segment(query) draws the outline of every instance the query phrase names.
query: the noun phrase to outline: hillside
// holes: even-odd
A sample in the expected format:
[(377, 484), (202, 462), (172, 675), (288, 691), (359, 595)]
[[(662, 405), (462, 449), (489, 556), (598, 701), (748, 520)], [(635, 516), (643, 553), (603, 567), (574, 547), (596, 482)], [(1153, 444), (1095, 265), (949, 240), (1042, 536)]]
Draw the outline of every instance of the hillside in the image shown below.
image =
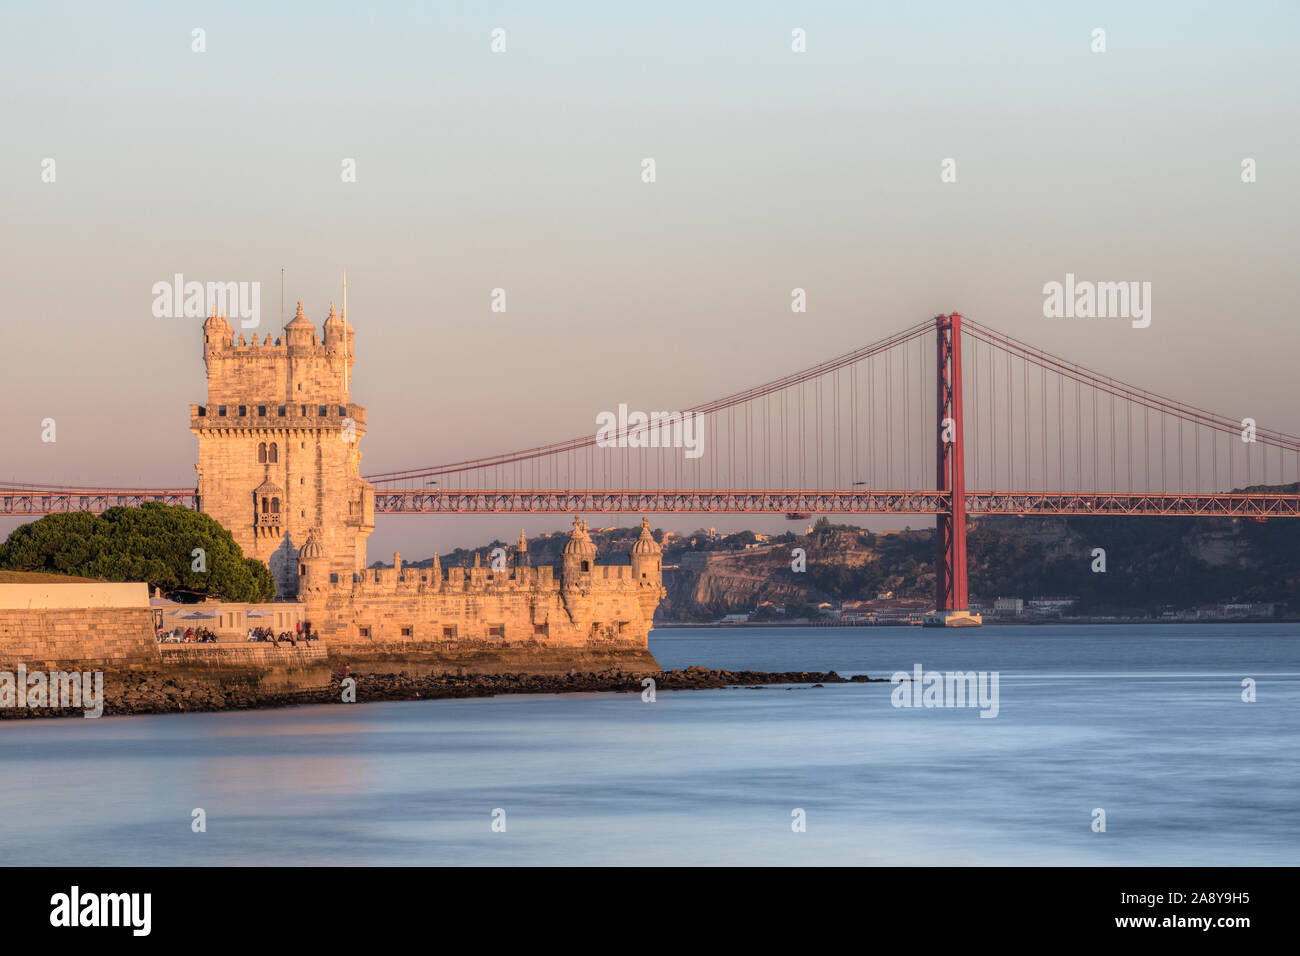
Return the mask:
[[(1216, 603), (1276, 602), (1279, 614), (1300, 615), (1300, 525), (1288, 520), (1162, 517), (991, 517), (971, 518), (968, 533), (969, 586), (972, 600), (988, 602), (999, 596), (1030, 598), (1051, 595), (1077, 596), (1080, 614), (1154, 614)], [(897, 599), (933, 599), (933, 531), (929, 529), (877, 534), (820, 519), (811, 534), (788, 533), (763, 540), (748, 530), (715, 539), (702, 529), (687, 536), (669, 535), (664, 554), (666, 596), (656, 616), (662, 621), (712, 621), (728, 613), (757, 612), (760, 619), (782, 606), (789, 617), (812, 615), (820, 602), (872, 599), (887, 592)], [(633, 526), (592, 530), (601, 563), (623, 564), (639, 530)], [(567, 533), (529, 539), (530, 559), (536, 564), (558, 564)], [(472, 565), (474, 550), (458, 550), (442, 558), (444, 566)], [(1106, 550), (1106, 573), (1092, 572), (1094, 548)], [(806, 552), (806, 571), (791, 569), (796, 547)], [(492, 547), (507, 546), (498, 540), (478, 550), (485, 564)], [(1295, 485), (1267, 490), (1294, 493)]]

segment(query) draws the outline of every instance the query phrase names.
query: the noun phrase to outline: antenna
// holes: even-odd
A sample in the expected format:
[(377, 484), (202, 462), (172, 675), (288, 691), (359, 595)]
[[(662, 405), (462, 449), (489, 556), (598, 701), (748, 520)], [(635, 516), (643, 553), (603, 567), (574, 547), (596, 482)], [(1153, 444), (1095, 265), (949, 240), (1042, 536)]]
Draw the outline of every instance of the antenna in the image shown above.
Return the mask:
[(348, 326), (346, 317), (347, 313), (347, 293), (346, 268), (343, 271), (343, 309), (342, 313), (343, 325), (344, 359), (345, 385), (345, 397), (349, 397), (348, 393), (350, 385), (350, 379), (348, 366), (347, 337)]
[(284, 281), (285, 271), (283, 267), (281, 269), (281, 294), (280, 298), (281, 312), (281, 319), (282, 331), (285, 325), (284, 312)]

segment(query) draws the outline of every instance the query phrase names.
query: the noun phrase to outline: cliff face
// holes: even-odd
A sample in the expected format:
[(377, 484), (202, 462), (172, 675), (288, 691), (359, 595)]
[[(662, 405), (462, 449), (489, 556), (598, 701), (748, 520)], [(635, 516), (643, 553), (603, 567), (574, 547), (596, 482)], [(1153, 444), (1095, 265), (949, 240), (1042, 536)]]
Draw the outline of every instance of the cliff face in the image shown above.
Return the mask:
[(927, 563), (933, 537), (929, 531), (876, 535), (853, 528), (824, 528), (812, 534), (738, 550), (693, 551), (669, 549), (663, 582), (669, 592), (659, 611), (662, 620), (713, 620), (725, 614), (757, 610), (767, 602), (785, 608), (787, 617), (814, 613), (817, 603), (876, 597), (881, 591), (893, 591), (898, 598), (933, 590), (933, 576)]
[(665, 584), (668, 590), (666, 608), (703, 613), (712, 608), (724, 609), (722, 613), (741, 608), (752, 608), (765, 601), (781, 604), (808, 601), (808, 591), (780, 572), (790, 570), (783, 561), (789, 549), (770, 547), (737, 553), (720, 552), (682, 555), (676, 570), (666, 573)]

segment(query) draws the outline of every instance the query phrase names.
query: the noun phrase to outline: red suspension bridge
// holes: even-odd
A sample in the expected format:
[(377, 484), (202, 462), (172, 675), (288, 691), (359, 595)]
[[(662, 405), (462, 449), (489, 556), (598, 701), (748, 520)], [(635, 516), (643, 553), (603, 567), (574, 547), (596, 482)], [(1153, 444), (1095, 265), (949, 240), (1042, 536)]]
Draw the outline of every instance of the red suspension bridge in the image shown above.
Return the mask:
[[(375, 487), (375, 511), (382, 514), (627, 513), (840, 515), (935, 514), (939, 609), (965, 608), (965, 515), (970, 514), (1069, 515), (1189, 515), (1264, 518), (1300, 516), (1300, 495), (1251, 490), (1300, 480), (1300, 437), (1258, 426), (1252, 419), (1221, 415), (1147, 391), (1034, 347), (954, 313), (923, 322), (883, 340), (763, 385), (681, 411), (671, 424), (630, 413), (603, 440), (595, 433), (509, 453), (366, 476)], [(158, 501), (195, 507), (193, 488), (98, 488), (0, 482), (0, 515), (37, 515)], [(691, 424), (697, 448), (681, 447)]]

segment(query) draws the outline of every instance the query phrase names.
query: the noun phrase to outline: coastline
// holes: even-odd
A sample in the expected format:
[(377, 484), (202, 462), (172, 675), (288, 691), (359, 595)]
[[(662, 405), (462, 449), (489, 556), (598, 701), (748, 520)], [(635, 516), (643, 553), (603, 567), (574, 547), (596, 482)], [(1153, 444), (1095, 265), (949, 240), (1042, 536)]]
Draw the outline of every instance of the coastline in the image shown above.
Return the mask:
[[(642, 693), (644, 678), (653, 678), (655, 690), (695, 690), (776, 685), (811, 685), (889, 682), (859, 674), (847, 679), (832, 671), (767, 672), (748, 670), (718, 670), (693, 666), (681, 670), (633, 672), (610, 670), (559, 675), (514, 673), (490, 674), (414, 674), (410, 672), (355, 674), (355, 703), (483, 697), (505, 694)], [(331, 674), (328, 685), (292, 690), (261, 689), (252, 682), (224, 682), (201, 676), (159, 671), (141, 671), (105, 676), (103, 716), (120, 716), (261, 709), (317, 704), (345, 704), (341, 673)], [(83, 708), (6, 708), (0, 708), (0, 721), (62, 717), (84, 719)]]

